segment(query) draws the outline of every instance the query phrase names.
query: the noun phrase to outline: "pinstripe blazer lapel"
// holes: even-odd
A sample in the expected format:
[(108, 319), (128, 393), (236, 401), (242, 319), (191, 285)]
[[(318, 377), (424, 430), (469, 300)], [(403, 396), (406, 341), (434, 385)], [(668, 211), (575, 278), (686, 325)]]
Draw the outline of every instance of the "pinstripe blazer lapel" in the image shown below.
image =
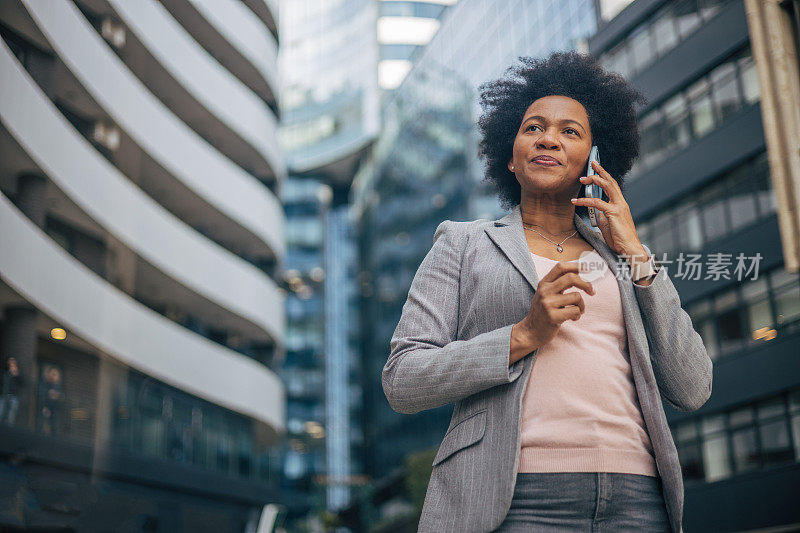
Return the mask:
[(538, 277), (530, 253), (522, 224), (521, 209), (518, 203), (510, 213), (495, 221), (494, 225), (486, 227), (485, 231), (492, 240), (534, 289), (538, 288)]

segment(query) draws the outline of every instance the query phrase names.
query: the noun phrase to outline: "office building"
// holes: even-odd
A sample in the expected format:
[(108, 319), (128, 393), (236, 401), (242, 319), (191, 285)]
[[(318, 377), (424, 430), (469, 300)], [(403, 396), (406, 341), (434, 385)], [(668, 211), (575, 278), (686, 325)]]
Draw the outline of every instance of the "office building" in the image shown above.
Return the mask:
[(800, 527), (800, 512), (795, 497), (800, 480), (800, 374), (797, 351), (800, 344), (800, 284), (797, 271), (788, 271), (784, 263), (771, 166), (765, 135), (766, 122), (762, 118), (761, 89), (743, 0), (684, 0), (678, 1), (636, 0), (600, 28), (588, 48), (606, 67), (622, 74), (644, 93), (649, 102), (638, 112), (643, 150), (624, 190), (642, 240), (667, 269), (715, 367), (711, 399), (697, 412), (680, 412), (664, 404), (683, 470), (685, 490), (684, 528), (688, 531), (792, 530)]
[(0, 336), (0, 357), (4, 372), (15, 358), (22, 382), (4, 378), (3, 406), (16, 406), (14, 416), (5, 408), (0, 433), (0, 478), (5, 504), (0, 511), (1, 528), (77, 530), (241, 531), (255, 528), (265, 505), (282, 503), (278, 487), (280, 453), (275, 446), (284, 430), (285, 390), (275, 371), (283, 361), (285, 336), (284, 297), (275, 276), (284, 259), (284, 216), (277, 194), (287, 172), (277, 139), (277, 9), (272, 0), (223, 0), (213, 3), (181, 0), (145, 2), (83, 0), (51, 2), (25, 0), (0, 4)]

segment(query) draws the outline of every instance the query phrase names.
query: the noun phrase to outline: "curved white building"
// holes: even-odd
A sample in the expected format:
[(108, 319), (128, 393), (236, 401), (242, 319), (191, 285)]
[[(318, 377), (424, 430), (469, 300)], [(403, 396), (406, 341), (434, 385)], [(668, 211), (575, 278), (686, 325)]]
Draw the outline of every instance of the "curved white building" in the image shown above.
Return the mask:
[[(257, 523), (264, 504), (281, 502), (273, 474), (279, 467), (275, 446), (285, 427), (285, 390), (275, 371), (285, 354), (285, 293), (274, 278), (285, 258), (283, 209), (277, 196), (288, 171), (278, 144), (278, 14), (275, 0), (62, 0), (55, 2), (0, 2), (0, 362), (4, 374), (0, 432), (0, 462), (23, 455), (22, 477), (38, 476), (23, 488), (37, 496), (42, 480), (59, 479), (65, 489), (52, 491), (5, 525), (103, 530), (126, 524), (154, 525), (164, 531), (236, 531)], [(125, 501), (113, 518), (99, 509)]]

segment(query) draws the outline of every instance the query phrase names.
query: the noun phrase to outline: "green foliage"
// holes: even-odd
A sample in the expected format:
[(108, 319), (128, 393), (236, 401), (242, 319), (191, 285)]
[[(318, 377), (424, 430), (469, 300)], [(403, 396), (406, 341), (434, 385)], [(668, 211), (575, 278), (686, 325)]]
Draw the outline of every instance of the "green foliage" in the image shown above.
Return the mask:
[(417, 514), (421, 513), (427, 488), (432, 471), (432, 463), (437, 452), (436, 447), (422, 452), (407, 455), (405, 459), (405, 479), (406, 489), (412, 504), (417, 510)]

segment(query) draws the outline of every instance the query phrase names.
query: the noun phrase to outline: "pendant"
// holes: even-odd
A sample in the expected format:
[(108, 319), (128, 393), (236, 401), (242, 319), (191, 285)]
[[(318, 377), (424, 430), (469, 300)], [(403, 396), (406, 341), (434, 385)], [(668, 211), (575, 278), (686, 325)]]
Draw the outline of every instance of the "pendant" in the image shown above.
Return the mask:
[(558, 243), (557, 248), (558, 252), (562, 252), (563, 250), (562, 246), (559, 244)]

